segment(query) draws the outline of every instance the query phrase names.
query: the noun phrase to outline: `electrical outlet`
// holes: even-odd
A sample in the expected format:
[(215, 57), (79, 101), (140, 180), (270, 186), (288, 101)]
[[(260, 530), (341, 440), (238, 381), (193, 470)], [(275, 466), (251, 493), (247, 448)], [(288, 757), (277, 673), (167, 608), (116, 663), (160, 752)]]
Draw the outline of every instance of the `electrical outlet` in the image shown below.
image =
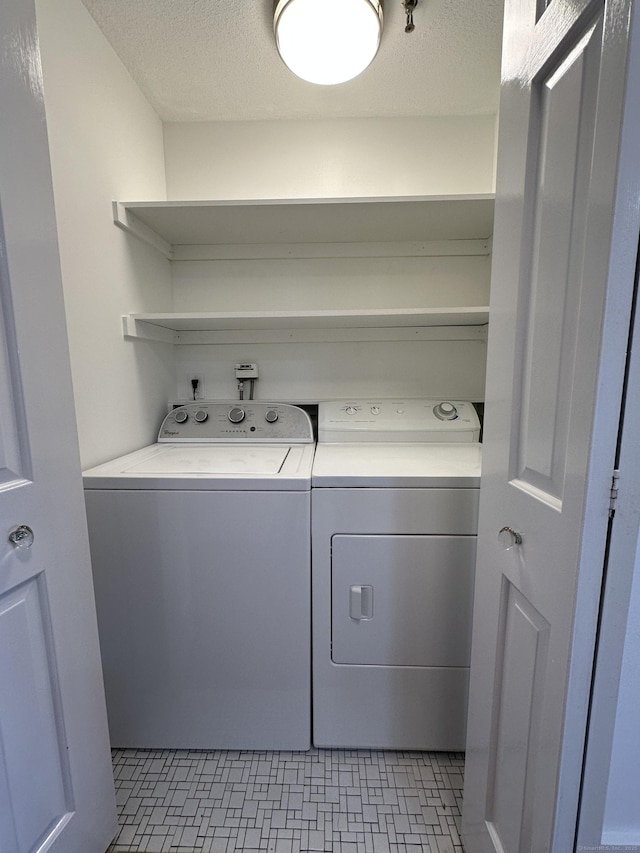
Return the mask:
[[(195, 373), (190, 373), (186, 381), (187, 387), (185, 397), (190, 400), (201, 400), (205, 398), (204, 387), (204, 378), (201, 374)], [(193, 382), (198, 382), (194, 391)]]

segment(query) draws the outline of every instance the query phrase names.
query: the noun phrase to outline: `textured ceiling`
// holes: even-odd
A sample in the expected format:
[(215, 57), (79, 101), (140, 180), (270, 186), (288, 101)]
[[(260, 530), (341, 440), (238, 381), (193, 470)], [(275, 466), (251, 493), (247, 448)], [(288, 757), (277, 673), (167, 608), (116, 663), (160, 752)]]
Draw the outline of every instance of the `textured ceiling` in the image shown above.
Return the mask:
[(421, 0), (414, 14), (415, 32), (404, 34), (404, 13), (400, 0), (384, 0), (384, 29), (380, 50), (372, 65), (357, 79), (335, 87), (321, 87), (298, 80), (284, 65), (277, 54), (272, 29), (273, 0), (82, 0), (149, 101), (164, 121), (245, 120), (285, 118), (320, 118), (488, 114), (497, 112), (503, 0)]

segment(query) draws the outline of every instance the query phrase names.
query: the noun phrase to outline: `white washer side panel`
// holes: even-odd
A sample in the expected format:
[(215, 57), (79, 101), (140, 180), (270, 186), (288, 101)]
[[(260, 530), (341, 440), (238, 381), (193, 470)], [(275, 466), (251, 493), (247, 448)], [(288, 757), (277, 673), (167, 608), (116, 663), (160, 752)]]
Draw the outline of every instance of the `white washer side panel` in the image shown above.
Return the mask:
[(313, 517), (312, 530), (313, 665), (314, 713), (313, 742), (317, 746), (438, 750), (463, 750), (465, 744), (468, 668), (464, 666), (402, 666), (339, 664), (332, 661), (332, 622), (331, 557), (332, 539), (338, 535), (372, 534), (402, 539), (406, 536), (473, 537), (477, 530), (478, 489), (320, 489), (312, 490)]
[(104, 673), (112, 744), (117, 747), (259, 749), (307, 749), (310, 744), (310, 579), (309, 574), (310, 492), (213, 492), (132, 491), (120, 490), (87, 490), (86, 497)]

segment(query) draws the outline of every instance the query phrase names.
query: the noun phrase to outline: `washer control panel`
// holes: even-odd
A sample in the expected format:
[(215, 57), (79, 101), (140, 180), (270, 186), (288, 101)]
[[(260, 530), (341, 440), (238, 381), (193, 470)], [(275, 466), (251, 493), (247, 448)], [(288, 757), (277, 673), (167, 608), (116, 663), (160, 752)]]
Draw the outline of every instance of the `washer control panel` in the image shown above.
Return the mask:
[(474, 442), (479, 441), (480, 427), (478, 415), (472, 403), (465, 401), (434, 399), (390, 399), (386, 400), (349, 400), (320, 402), (318, 416), (318, 441), (325, 442)]
[(312, 424), (308, 414), (301, 408), (288, 404), (247, 401), (230, 401), (226, 402), (196, 402), (183, 405), (172, 410), (163, 420), (158, 435), (158, 442), (193, 442), (208, 443), (236, 441), (240, 442), (285, 443), (310, 443), (314, 441)]

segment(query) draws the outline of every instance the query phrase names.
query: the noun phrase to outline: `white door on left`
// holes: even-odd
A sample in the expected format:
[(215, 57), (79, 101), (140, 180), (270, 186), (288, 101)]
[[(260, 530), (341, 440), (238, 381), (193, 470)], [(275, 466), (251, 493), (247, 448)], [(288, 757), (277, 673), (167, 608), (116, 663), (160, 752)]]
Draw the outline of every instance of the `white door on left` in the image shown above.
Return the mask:
[(0, 7), (0, 321), (0, 850), (4, 853), (103, 853), (117, 828), (105, 708), (73, 404), (34, 7), (31, 0), (2, 0)]

